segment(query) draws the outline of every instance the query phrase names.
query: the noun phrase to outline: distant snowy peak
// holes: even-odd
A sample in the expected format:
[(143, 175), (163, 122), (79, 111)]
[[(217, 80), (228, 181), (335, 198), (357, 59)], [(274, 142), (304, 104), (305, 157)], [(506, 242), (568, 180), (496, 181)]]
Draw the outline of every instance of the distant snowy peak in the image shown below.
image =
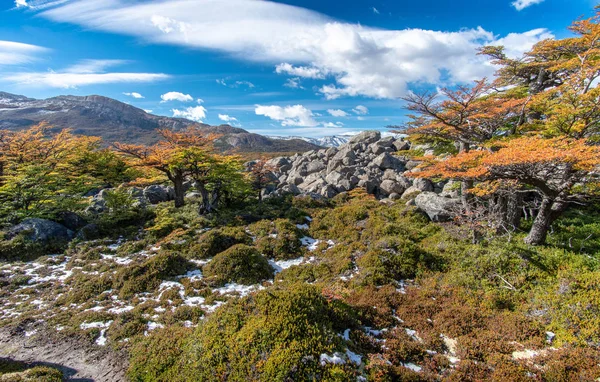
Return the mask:
[(336, 135), (332, 136), (328, 136), (319, 138), (315, 138), (295, 136), (269, 136), (269, 138), (282, 140), (286, 140), (299, 139), (319, 146), (326, 147), (338, 147), (346, 143), (351, 139), (352, 135)]
[[(324, 147), (338, 147), (348, 142), (352, 137), (361, 132), (362, 131), (357, 131), (359, 132), (347, 133), (337, 135), (327, 136), (319, 138), (304, 137), (298, 136), (268, 136), (272, 139), (285, 140), (289, 140), (296, 139), (303, 140), (310, 143)], [(398, 134), (390, 132), (383, 132), (381, 136), (393, 136), (399, 138), (405, 136), (404, 134)]]

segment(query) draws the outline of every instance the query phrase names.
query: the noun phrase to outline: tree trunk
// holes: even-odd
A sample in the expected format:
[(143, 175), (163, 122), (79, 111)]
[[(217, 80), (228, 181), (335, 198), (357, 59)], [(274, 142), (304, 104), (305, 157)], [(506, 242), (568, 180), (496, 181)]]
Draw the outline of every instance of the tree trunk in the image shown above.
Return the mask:
[(203, 215), (211, 212), (212, 209), (211, 204), (210, 196), (208, 191), (202, 183), (198, 182), (196, 182), (195, 186), (201, 195), (202, 201), (199, 207), (199, 212), (198, 210), (199, 215)]
[(177, 175), (172, 178), (173, 185), (174, 183), (175, 203), (175, 207), (178, 208), (183, 207), (185, 203), (185, 193), (183, 184), (184, 182), (183, 176), (182, 176)]
[[(466, 180), (461, 182), (461, 201), (463, 208), (466, 212), (470, 212), (471, 208), (471, 204), (472, 196), (469, 191), (473, 186), (473, 180)], [(463, 142), (459, 142), (459, 153), (467, 152), (471, 149), (469, 143)]]
[(508, 227), (507, 228), (511, 230), (516, 230), (520, 225), (522, 213), (521, 206), (523, 200), (523, 196), (520, 192), (516, 192), (509, 195), (506, 202), (506, 214), (505, 221)]
[(559, 217), (566, 208), (567, 204), (563, 202), (558, 202), (553, 200), (548, 197), (544, 197), (541, 204), (536, 217), (534, 220), (531, 230), (524, 240), (525, 244), (536, 245), (540, 245), (545, 243), (548, 230), (553, 222)]

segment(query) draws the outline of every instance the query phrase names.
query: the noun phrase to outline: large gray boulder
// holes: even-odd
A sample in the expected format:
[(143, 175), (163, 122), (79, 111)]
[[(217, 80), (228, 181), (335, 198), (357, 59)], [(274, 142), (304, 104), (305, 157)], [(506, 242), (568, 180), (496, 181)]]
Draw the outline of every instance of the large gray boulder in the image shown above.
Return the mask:
[(19, 224), (11, 228), (7, 235), (9, 239), (19, 234), (24, 234), (27, 239), (33, 242), (47, 244), (53, 242), (64, 242), (69, 241), (76, 235), (73, 231), (58, 223), (47, 219), (29, 218), (24, 220)]
[(156, 204), (174, 199), (174, 195), (170, 195), (175, 191), (171, 191), (168, 187), (161, 185), (152, 185), (147, 187), (143, 191), (143, 196), (147, 199), (150, 204)]
[(400, 172), (404, 171), (404, 163), (399, 159), (388, 153), (383, 153), (375, 158), (372, 163), (379, 167), (381, 170), (392, 169)]
[(404, 188), (400, 183), (395, 180), (388, 179), (384, 179), (381, 183), (379, 187), (380, 188), (380, 192), (385, 195), (396, 194), (401, 194), (404, 192)]
[(457, 199), (445, 198), (433, 192), (421, 192), (414, 200), (416, 206), (428, 215), (431, 220), (435, 222), (443, 222), (452, 220), (458, 207), (460, 201)]
[(364, 143), (365, 145), (369, 145), (380, 140), (381, 138), (381, 133), (378, 131), (365, 131), (351, 138), (347, 144), (349, 146), (353, 146), (358, 143)]

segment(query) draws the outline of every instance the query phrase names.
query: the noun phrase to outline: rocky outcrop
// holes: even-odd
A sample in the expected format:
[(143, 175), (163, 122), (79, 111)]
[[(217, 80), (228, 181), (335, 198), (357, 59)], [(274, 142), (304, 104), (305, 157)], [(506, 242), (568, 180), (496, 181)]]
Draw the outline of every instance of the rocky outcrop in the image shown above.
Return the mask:
[(324, 197), (332, 197), (339, 193), (351, 190), (358, 187), (364, 187), (369, 192), (382, 199), (390, 197), (398, 198), (408, 188), (412, 186), (413, 181), (403, 175), (406, 168), (406, 160), (394, 154), (400, 149), (405, 150), (410, 148), (409, 143), (391, 136), (382, 138), (380, 133), (376, 131), (367, 131), (355, 136), (342, 146), (312, 151), (290, 157), (281, 157), (270, 160), (268, 164), (277, 169), (274, 173), (277, 185), (268, 195), (278, 195), (286, 193), (299, 194), (318, 194)]
[(75, 233), (64, 226), (56, 222), (50, 220), (37, 218), (29, 218), (24, 220), (19, 224), (11, 228), (8, 233), (8, 237), (9, 239), (22, 233), (29, 240), (33, 242), (45, 244), (53, 242), (65, 242), (69, 241), (74, 237)]

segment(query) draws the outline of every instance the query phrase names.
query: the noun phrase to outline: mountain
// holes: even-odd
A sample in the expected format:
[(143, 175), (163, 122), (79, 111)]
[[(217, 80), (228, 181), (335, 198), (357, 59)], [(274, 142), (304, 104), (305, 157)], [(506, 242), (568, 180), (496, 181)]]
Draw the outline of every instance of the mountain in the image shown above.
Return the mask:
[(294, 140), (302, 140), (313, 144), (318, 146), (327, 147), (338, 147), (348, 142), (352, 138), (353, 134), (343, 134), (339, 135), (327, 136), (319, 138), (302, 137), (296, 136), (268, 136), (269, 138), (279, 140), (285, 141)]
[(106, 143), (118, 142), (152, 144), (160, 139), (155, 129), (164, 128), (178, 130), (194, 125), (209, 133), (221, 134), (216, 146), (223, 150), (232, 150), (242, 152), (301, 152), (318, 149), (319, 145), (301, 139), (281, 140), (269, 138), (227, 125), (213, 126), (196, 122), (182, 118), (174, 118), (150, 114), (141, 109), (107, 97), (95, 95), (85, 96), (59, 96), (46, 99), (34, 99), (19, 95), (0, 92), (0, 129), (20, 130), (44, 121), (58, 129), (70, 128), (77, 134), (102, 137)]

